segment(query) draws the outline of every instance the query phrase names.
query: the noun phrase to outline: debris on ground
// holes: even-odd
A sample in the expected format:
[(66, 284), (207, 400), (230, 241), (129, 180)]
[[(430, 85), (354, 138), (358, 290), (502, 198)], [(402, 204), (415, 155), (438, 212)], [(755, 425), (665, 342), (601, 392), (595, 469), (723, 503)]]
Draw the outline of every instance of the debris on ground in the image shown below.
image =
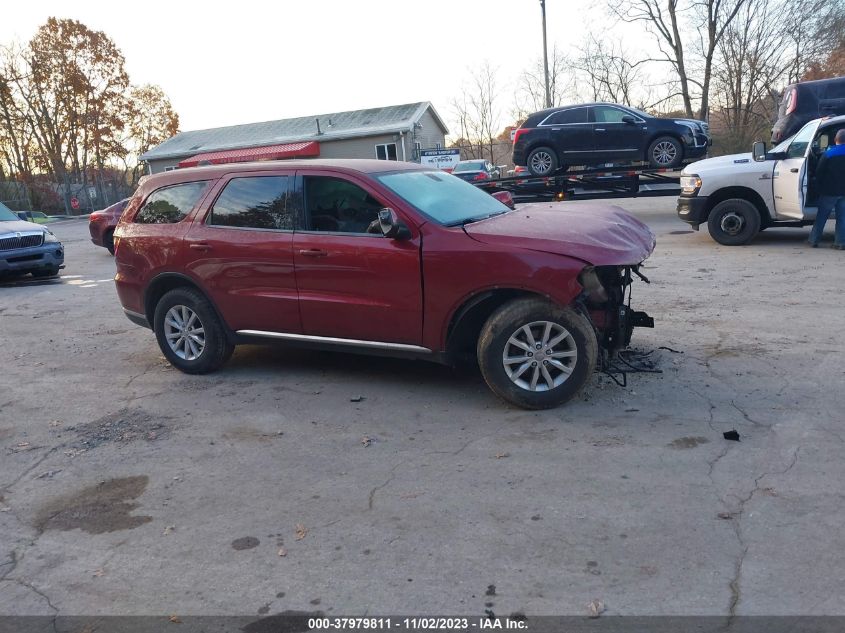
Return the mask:
[(49, 479), (63, 471), (60, 469), (56, 470), (49, 470), (42, 473), (36, 476), (36, 479)]
[(499, 453), (495, 454), (495, 458), (498, 459), (506, 458), (510, 456), (510, 454), (506, 452), (502, 452), (504, 453)]
[(70, 447), (83, 451), (91, 449), (108, 442), (117, 442), (124, 443), (142, 439), (148, 441), (154, 441), (164, 436), (167, 431), (161, 417), (153, 415), (139, 408), (123, 408), (116, 412), (103, 416), (92, 422), (68, 428), (79, 434), (80, 439)]
[(731, 441), (735, 441), (740, 442), (740, 436), (736, 430), (730, 430), (732, 431), (727, 431), (723, 433), (724, 439)]
[(724, 520), (730, 520), (733, 518), (733, 514), (729, 512), (719, 512), (717, 515), (718, 518)]
[(365, 436), (361, 438), (361, 444), (365, 447), (367, 447), (371, 445), (372, 441), (371, 437)]
[(91, 573), (93, 577), (101, 577), (105, 575), (105, 573), (104, 569), (100, 568)]
[(285, 547), (281, 547), (278, 551), (278, 556), (283, 557), (285, 557), (287, 554), (287, 550)]
[(597, 599), (595, 599), (589, 603), (588, 608), (589, 613), (588, 614), (590, 618), (598, 618), (606, 609), (604, 603)]
[(177, 624), (181, 624), (182, 620), (176, 615), (172, 615), (170, 616), (169, 617), (169, 622)]
[(677, 350), (676, 350), (666, 346), (661, 346), (657, 348), (660, 350), (664, 350), (677, 354), (682, 354), (685, 352)]
[(308, 528), (303, 525), (298, 523), (295, 527), (296, 533), (296, 537), (295, 535), (296, 540), (300, 540), (304, 539), (308, 532)]
[(350, 402), (357, 403), (361, 402), (365, 400), (364, 396), (359, 395), (354, 397), (350, 398)]
[(168, 535), (174, 532), (176, 528), (176, 527), (172, 525), (170, 526), (166, 526), (163, 531), (162, 534), (164, 536)]

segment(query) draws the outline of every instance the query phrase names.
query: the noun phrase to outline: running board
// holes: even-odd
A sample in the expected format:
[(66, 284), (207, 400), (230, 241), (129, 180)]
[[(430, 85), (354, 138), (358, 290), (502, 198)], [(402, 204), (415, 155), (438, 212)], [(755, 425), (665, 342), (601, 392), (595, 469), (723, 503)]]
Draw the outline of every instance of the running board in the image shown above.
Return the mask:
[(237, 330), (238, 335), (309, 343), (346, 346), (373, 349), (378, 349), (427, 354), (433, 353), (430, 349), (419, 346), (404, 344), (374, 341), (297, 334), (252, 330)]

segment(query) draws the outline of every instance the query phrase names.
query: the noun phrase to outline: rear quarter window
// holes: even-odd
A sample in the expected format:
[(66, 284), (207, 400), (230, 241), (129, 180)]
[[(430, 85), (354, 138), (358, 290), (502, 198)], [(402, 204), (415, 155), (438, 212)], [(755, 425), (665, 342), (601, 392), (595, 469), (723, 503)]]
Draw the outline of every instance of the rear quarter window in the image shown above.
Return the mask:
[(178, 223), (188, 215), (201, 198), (207, 186), (207, 181), (198, 181), (169, 186), (155, 191), (150, 194), (134, 218), (134, 223), (145, 224), (165, 224)]

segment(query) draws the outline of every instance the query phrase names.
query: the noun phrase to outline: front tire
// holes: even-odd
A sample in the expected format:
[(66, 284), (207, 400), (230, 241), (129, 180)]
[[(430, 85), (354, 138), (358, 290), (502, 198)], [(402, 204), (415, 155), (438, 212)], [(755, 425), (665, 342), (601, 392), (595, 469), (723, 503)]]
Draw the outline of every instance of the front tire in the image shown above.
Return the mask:
[(228, 340), (224, 326), (211, 304), (200, 292), (192, 288), (183, 287), (174, 289), (164, 294), (156, 306), (154, 317), (154, 330), (160, 347), (164, 355), (173, 366), (186, 373), (193, 374), (201, 374), (215, 371), (231, 356), (234, 346)]
[(743, 245), (749, 243), (760, 230), (761, 222), (760, 214), (754, 204), (744, 199), (729, 199), (716, 204), (708, 216), (708, 229), (711, 236), (718, 243), (728, 246)]
[(656, 138), (649, 146), (647, 155), (650, 167), (655, 168), (674, 168), (680, 165), (683, 159), (683, 148), (680, 142), (676, 138), (668, 136), (665, 136)]
[(510, 301), (496, 310), (482, 328), (477, 345), (478, 362), (483, 376), (492, 391), (507, 402), (526, 409), (545, 409), (555, 407), (575, 397), (583, 388), (596, 367), (598, 348), (595, 332), (590, 324), (581, 314), (570, 308), (563, 308), (545, 299), (531, 298)]
[(527, 167), (531, 175), (539, 177), (550, 176), (554, 174), (558, 169), (558, 159), (554, 150), (548, 147), (538, 147), (531, 151), (526, 159)]

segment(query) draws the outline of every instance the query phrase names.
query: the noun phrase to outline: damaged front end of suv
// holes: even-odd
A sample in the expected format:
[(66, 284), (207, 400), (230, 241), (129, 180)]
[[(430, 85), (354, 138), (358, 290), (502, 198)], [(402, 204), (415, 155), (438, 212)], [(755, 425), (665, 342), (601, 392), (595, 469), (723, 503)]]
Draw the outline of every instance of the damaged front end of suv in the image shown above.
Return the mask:
[(590, 321), (595, 331), (600, 352), (599, 367), (606, 367), (619, 352), (630, 345), (634, 327), (654, 328), (654, 319), (645, 312), (632, 309), (631, 304), (632, 288), (635, 276), (646, 283), (650, 283), (648, 279), (640, 270), (641, 264), (635, 265), (619, 265), (587, 266), (579, 276), (579, 282), (584, 289), (578, 301), (583, 313)]

